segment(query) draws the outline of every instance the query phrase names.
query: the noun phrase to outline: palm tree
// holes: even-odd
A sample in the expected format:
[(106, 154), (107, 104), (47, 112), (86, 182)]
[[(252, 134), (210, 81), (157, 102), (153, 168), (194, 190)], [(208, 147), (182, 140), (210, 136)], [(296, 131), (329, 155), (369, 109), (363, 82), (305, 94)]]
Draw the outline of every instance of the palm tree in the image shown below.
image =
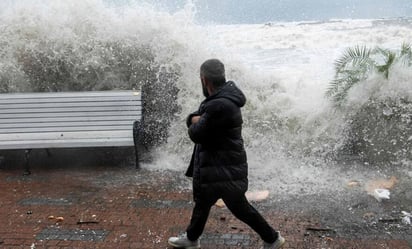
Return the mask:
[(403, 43), (399, 54), (388, 49), (385, 49), (378, 47), (374, 49), (370, 49), (365, 46), (356, 46), (353, 48), (349, 48), (343, 53), (342, 57), (336, 60), (335, 65), (335, 76), (325, 94), (332, 99), (337, 106), (340, 106), (345, 99), (350, 88), (369, 77), (370, 73), (375, 72), (382, 74), (387, 80), (389, 77), (390, 69), (395, 63), (400, 62), (404, 65), (409, 67), (412, 66), (412, 49), (411, 44)]
[(339, 105), (346, 97), (348, 92), (351, 87), (360, 81), (366, 79), (368, 72), (375, 67), (374, 62), (371, 58), (371, 50), (365, 47), (357, 46), (353, 48), (348, 48), (344, 53), (341, 58), (337, 59), (335, 63), (335, 75), (334, 79), (331, 83), (326, 93), (327, 96), (332, 98), (335, 103)]
[[(370, 49), (364, 46), (357, 46), (353, 48), (348, 48), (343, 54), (335, 63), (335, 77), (331, 82), (326, 93), (343, 114), (346, 121), (344, 138), (345, 140), (345, 149), (348, 149), (354, 154), (360, 155), (364, 160), (377, 163), (386, 162), (397, 162), (403, 159), (412, 160), (412, 146), (410, 142), (410, 134), (412, 134), (411, 120), (410, 113), (412, 113), (412, 102), (409, 97), (401, 94), (397, 95), (372, 95), (360, 106), (356, 106), (346, 109), (339, 109), (347, 98), (348, 92), (354, 85), (363, 83), (373, 74), (380, 74), (384, 80), (388, 80), (391, 75), (391, 71), (395, 64), (402, 65), (410, 69), (412, 66), (412, 45), (404, 43), (399, 51), (394, 52), (388, 49), (378, 48)], [(369, 81), (372, 84), (381, 84), (385, 82), (381, 80)], [(410, 82), (404, 82), (406, 85)]]

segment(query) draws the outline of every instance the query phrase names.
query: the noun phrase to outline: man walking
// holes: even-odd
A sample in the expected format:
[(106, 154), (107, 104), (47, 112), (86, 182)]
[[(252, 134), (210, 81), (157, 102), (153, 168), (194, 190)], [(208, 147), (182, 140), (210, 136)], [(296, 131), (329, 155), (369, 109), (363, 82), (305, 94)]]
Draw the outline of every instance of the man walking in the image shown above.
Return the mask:
[(281, 248), (285, 241), (279, 232), (275, 231), (248, 201), (245, 196), (248, 186), (248, 165), (241, 132), (243, 122), (240, 108), (245, 105), (246, 99), (241, 90), (231, 81), (226, 82), (224, 64), (216, 59), (211, 59), (204, 62), (200, 68), (200, 76), (203, 93), (206, 98), (201, 104), (198, 110), (187, 117), (188, 132), (191, 139), (195, 144), (194, 150), (186, 176), (193, 177), (193, 195), (195, 203), (190, 223), (186, 230), (186, 233), (178, 237), (171, 237), (168, 241), (170, 245), (180, 248), (200, 248), (200, 237), (203, 232), (211, 208), (220, 197), (234, 216), (247, 224), (258, 233), (264, 242), (263, 248), (272, 249)]

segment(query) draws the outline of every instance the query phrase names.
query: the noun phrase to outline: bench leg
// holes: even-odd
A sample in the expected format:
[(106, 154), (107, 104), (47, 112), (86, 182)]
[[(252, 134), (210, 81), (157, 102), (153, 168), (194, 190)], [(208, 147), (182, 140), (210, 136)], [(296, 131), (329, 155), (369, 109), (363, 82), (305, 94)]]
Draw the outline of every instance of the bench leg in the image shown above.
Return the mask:
[(3, 169), (5, 158), (4, 156), (0, 156), (0, 169)]
[(24, 175), (30, 175), (31, 173), (29, 164), (29, 160), (31, 149), (27, 149), (26, 151), (25, 149), (25, 170)]
[(141, 124), (139, 121), (135, 121), (133, 125), (133, 135), (134, 141), (135, 159), (135, 163), (136, 169), (140, 169), (139, 158), (138, 148), (140, 136), (141, 128)]
[(136, 169), (140, 169), (139, 158), (137, 146), (136, 145), (134, 146), (135, 152), (135, 163)]

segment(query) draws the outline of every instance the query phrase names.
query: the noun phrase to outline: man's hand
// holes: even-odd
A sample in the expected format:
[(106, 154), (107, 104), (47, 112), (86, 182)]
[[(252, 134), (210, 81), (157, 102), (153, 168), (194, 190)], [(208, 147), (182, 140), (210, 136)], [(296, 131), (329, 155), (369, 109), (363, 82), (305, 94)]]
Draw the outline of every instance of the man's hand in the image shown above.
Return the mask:
[(194, 124), (196, 124), (199, 120), (201, 116), (193, 116), (191, 119), (191, 123)]

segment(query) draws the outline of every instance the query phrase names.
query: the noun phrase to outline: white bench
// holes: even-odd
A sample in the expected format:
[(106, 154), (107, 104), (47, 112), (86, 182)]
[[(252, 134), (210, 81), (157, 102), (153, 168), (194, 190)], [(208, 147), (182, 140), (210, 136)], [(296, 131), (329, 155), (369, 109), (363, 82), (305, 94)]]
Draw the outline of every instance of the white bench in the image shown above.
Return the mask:
[(137, 145), (140, 128), (140, 122), (142, 118), (142, 100), (140, 92), (132, 91), (90, 91), (88, 92), (58, 92), (36, 93), (12, 93), (0, 94), (0, 150), (21, 149), (26, 149), (26, 174), (30, 174), (29, 161), (29, 154), (32, 149), (92, 147), (105, 147), (134, 146), (136, 155), (136, 167), (139, 167)]

